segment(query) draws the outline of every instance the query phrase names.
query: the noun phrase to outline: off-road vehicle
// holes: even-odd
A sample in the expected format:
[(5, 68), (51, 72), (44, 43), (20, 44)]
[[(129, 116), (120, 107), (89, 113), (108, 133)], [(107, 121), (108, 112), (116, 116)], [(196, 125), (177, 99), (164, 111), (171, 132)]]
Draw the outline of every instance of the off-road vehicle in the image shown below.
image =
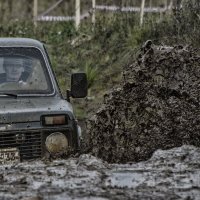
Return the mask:
[(36, 40), (25, 38), (1, 38), (0, 41), (0, 163), (18, 160), (23, 161), (25, 160), (41, 158), (47, 155), (54, 155), (62, 153), (76, 152), (79, 148), (80, 144), (81, 129), (78, 125), (74, 115), (72, 106), (69, 100), (70, 97), (77, 98), (81, 98), (87, 96), (87, 81), (85, 73), (76, 73), (71, 75), (71, 89), (67, 91), (67, 96), (65, 99), (62, 95), (53, 72), (47, 52), (43, 43)]

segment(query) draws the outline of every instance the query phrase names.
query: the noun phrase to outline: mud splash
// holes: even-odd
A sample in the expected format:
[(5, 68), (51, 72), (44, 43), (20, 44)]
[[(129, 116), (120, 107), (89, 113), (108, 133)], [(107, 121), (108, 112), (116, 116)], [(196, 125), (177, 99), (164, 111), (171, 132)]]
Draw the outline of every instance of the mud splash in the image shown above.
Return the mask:
[(124, 78), (120, 87), (105, 95), (105, 99), (104, 103), (93, 118), (88, 121), (88, 132), (90, 136), (88, 145), (92, 154), (105, 160), (112, 163), (125, 163), (131, 161), (140, 161), (149, 159), (154, 151), (158, 149), (168, 149), (186, 144), (200, 146), (200, 136), (199, 127), (200, 111), (199, 107), (200, 79), (200, 55), (197, 50), (187, 47), (180, 46), (170, 47), (162, 47), (153, 45), (151, 41), (147, 41), (141, 50), (136, 61), (131, 65), (126, 67), (123, 74)]
[(0, 200), (18, 199), (27, 200), (50, 200), (79, 199), (92, 199), (96, 200), (119, 199), (144, 199), (162, 200), (173, 199), (191, 199), (196, 200), (200, 199), (200, 148), (192, 146), (183, 146), (178, 148), (174, 148), (170, 150), (157, 150), (149, 160), (144, 162), (123, 164), (110, 164), (88, 154), (84, 154), (76, 158), (70, 158), (67, 160), (56, 160), (51, 162), (37, 161), (20, 163), (13, 165), (0, 165), (0, 180), (1, 184), (0, 191)]

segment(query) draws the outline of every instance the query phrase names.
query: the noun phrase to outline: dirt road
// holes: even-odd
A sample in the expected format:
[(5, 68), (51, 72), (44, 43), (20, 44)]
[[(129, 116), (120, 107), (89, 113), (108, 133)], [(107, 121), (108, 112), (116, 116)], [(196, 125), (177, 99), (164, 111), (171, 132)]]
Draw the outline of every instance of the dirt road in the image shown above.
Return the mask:
[(51, 162), (37, 161), (0, 166), (0, 180), (1, 184), (0, 191), (0, 200), (7, 200), (14, 199), (33, 200), (46, 199), (50, 200), (79, 199), (92, 199), (96, 200), (117, 199), (166, 199), (200, 199), (200, 148), (189, 146), (184, 146), (172, 149), (167, 151), (157, 150), (149, 160), (144, 162), (125, 164), (109, 164), (88, 154), (84, 154), (76, 158), (70, 158), (66, 160), (55, 160)]

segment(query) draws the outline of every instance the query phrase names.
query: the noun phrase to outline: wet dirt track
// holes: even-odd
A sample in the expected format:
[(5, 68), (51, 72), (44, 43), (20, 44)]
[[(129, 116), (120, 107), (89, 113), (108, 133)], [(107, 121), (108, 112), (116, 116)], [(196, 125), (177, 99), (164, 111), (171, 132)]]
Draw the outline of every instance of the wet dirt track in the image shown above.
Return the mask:
[(37, 161), (21, 163), (9, 165), (0, 165), (0, 180), (1, 184), (0, 191), (0, 200), (16, 199), (31, 200), (48, 199), (52, 200), (77, 199), (92, 199), (96, 200), (115, 199), (166, 199), (200, 199), (200, 148), (192, 146), (181, 146), (183, 147), (174, 148), (170, 150), (157, 150), (149, 160), (137, 163), (123, 164), (109, 164), (88, 154), (84, 154), (76, 158), (70, 158), (66, 160), (55, 160), (51, 162)]

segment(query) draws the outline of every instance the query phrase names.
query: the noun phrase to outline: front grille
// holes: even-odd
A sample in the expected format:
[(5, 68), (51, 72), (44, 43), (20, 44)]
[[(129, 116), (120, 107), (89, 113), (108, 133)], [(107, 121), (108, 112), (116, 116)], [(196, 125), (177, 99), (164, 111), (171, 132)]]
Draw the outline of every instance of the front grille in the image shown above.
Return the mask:
[(42, 144), (41, 133), (32, 131), (33, 132), (24, 132), (0, 133), (0, 148), (3, 149), (9, 148), (12, 147), (16, 147), (18, 148), (20, 153), (20, 157), (21, 161), (26, 160), (38, 158), (40, 158), (42, 154)]

